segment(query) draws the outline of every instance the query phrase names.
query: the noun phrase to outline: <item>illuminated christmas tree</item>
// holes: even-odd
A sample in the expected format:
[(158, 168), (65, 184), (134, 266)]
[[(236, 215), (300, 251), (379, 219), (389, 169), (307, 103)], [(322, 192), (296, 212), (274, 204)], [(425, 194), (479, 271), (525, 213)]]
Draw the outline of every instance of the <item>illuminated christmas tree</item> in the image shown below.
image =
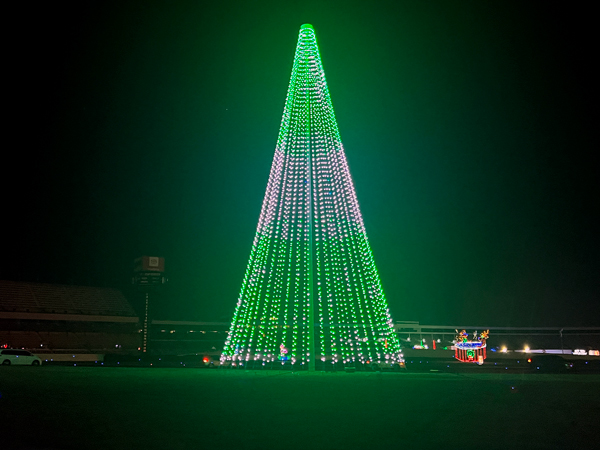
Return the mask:
[(396, 336), (366, 233), (338, 129), (313, 26), (304, 24), (300, 31), (277, 144), (256, 233), (232, 322), (221, 358), (223, 362), (254, 367), (274, 363), (292, 364), (314, 370), (315, 365), (332, 364), (356, 365), (380, 362), (399, 363), (401, 359), (399, 342)]

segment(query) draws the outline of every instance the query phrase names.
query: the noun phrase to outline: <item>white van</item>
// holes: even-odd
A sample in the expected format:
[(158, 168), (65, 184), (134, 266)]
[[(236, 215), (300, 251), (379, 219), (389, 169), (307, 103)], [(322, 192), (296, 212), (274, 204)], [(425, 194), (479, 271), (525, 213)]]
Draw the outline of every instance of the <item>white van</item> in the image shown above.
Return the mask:
[(0, 365), (30, 365), (37, 366), (41, 365), (41, 359), (28, 351), (24, 350), (10, 349), (4, 349), (0, 351)]

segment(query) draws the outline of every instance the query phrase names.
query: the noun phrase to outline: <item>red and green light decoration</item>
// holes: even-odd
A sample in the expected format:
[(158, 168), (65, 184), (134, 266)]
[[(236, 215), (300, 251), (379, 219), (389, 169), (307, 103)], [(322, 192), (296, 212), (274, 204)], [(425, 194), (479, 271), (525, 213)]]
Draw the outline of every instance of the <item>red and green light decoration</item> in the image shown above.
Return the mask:
[(457, 330), (457, 335), (455, 339), (455, 358), (462, 362), (469, 362), (482, 364), (486, 358), (486, 342), (489, 336), (489, 330), (485, 330), (477, 336), (477, 331), (475, 331), (472, 338), (470, 339), (466, 330), (459, 331)]
[(400, 348), (368, 240), (340, 136), (313, 27), (307, 24), (301, 27), (278, 139), (257, 229), (237, 304), (221, 360), (239, 365), (278, 363), (300, 365), (314, 370), (315, 362), (353, 364), (373, 362), (401, 362)]

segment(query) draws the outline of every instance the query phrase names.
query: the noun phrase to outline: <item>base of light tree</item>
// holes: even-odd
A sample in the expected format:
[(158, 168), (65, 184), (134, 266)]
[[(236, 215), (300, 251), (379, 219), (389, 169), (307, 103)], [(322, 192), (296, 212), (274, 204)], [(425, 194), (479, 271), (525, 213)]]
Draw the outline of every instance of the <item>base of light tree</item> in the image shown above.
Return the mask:
[[(346, 372), (350, 370), (358, 372), (372, 372), (385, 371), (398, 372), (406, 370), (404, 362), (400, 363), (371, 362), (367, 363), (355, 362), (345, 363), (341, 362), (333, 363), (331, 362), (315, 361), (315, 371), (324, 372)], [(238, 361), (234, 362), (225, 362), (220, 364), (220, 369), (247, 370), (269, 370), (292, 371), (292, 372), (309, 370), (308, 364), (297, 363), (293, 364), (289, 361), (275, 361), (271, 362), (255, 361)]]

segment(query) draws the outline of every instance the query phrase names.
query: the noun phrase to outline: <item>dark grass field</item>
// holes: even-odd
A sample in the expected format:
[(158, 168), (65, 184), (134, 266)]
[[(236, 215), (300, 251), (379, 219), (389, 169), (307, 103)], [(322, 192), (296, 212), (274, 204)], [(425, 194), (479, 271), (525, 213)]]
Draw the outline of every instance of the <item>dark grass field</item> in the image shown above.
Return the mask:
[(0, 367), (0, 449), (221, 449), (459, 449), (579, 449), (598, 448), (600, 416), (600, 375), (485, 375), (386, 373), (305, 373), (216, 370), (177, 368), (42, 367)]

